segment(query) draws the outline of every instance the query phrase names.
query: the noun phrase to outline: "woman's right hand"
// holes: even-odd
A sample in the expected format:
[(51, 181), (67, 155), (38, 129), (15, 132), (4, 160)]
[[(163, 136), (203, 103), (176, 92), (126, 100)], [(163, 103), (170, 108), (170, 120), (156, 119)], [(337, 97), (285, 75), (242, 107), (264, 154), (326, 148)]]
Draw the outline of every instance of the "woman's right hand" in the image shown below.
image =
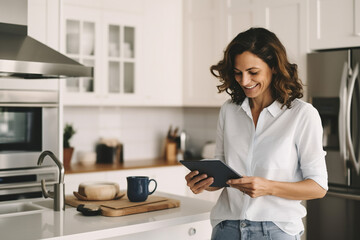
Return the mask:
[(191, 172), (185, 176), (186, 182), (187, 180), (187, 185), (195, 195), (196, 194), (203, 192), (205, 190), (210, 190), (208, 191), (216, 190), (219, 188), (214, 188), (209, 186), (214, 182), (214, 178), (213, 177), (209, 177), (209, 179), (206, 174), (199, 174), (199, 172), (197, 171), (193, 171)]

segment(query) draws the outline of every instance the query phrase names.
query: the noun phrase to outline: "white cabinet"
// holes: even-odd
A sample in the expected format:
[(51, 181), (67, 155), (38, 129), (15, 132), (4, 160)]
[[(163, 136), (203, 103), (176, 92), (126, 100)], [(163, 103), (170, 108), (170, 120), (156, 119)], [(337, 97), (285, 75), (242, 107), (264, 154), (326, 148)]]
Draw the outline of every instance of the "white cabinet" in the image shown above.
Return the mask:
[(142, 70), (141, 86), (143, 87), (141, 94), (145, 97), (143, 106), (151, 105), (156, 106), (182, 106), (182, 83), (184, 76), (182, 67), (183, 65), (183, 43), (182, 39), (183, 33), (183, 17), (182, 13), (183, 5), (183, 0), (143, 0), (144, 9), (143, 18), (143, 28), (142, 49), (143, 53), (141, 61), (143, 67)]
[(59, 36), (60, 28), (59, 30), (60, 12), (59, 8), (60, 4), (60, 0), (28, 0), (28, 35), (45, 44), (55, 49), (55, 50), (59, 50), (60, 45), (59, 40)]
[(360, 46), (360, 0), (344, 0), (340, 1), (336, 0), (309, 0), (309, 16), (310, 38), (310, 49), (314, 50), (319, 49), (339, 48)]
[[(346, 41), (338, 39), (345, 36), (342, 32), (347, 31), (352, 43), (347, 45), (359, 45), (359, 37), (355, 35), (359, 30), (359, 0), (336, 1), (332, 0), (311, 0), (308, 9), (308, 1), (294, 0), (232, 0), (224, 1), (210, 0), (186, 1), (176, 0), (154, 0), (150, 2), (143, 0), (130, 1), (92, 0), (63, 0), (60, 38), (61, 42), (61, 50), (69, 56), (87, 65), (94, 66), (94, 78), (67, 79), (67, 90), (64, 95), (64, 105), (98, 106), (103, 105), (126, 106), (219, 106), (230, 97), (225, 93), (218, 94), (216, 86), (220, 83), (209, 71), (210, 66), (221, 60), (225, 47), (236, 34), (253, 26), (262, 26), (274, 31), (286, 47), (290, 60), (298, 64), (301, 78), (305, 81), (305, 54), (307, 50), (308, 35), (307, 24), (309, 23), (307, 11), (310, 11), (310, 43), (312, 48), (327, 48), (340, 41), (344, 45)], [(36, 22), (41, 29), (53, 30), (60, 24), (45, 27), (44, 20), (51, 15), (39, 11), (39, 16), (32, 15), (32, 26)], [(57, 5), (48, 0), (30, 0), (36, 3), (31, 5), (32, 12), (44, 8), (44, 1), (47, 8)], [(45, 36), (30, 27), (32, 33), (43, 39), (49, 39), (50, 33)], [(345, 11), (333, 12), (338, 9)]]
[(84, 9), (77, 7), (70, 7), (66, 5), (63, 8), (63, 15), (61, 37), (61, 51), (69, 57), (76, 61), (88, 66), (94, 67), (94, 77), (70, 78), (65, 79), (66, 81), (66, 85), (64, 95), (64, 104), (81, 104), (85, 102), (89, 104), (94, 104), (99, 101), (94, 97), (101, 93), (101, 57), (101, 16), (97, 10), (91, 9)]
[(229, 0), (226, 5), (224, 5), (222, 9), (222, 13), (224, 25), (222, 34), (225, 36), (223, 40), (224, 48), (237, 34), (250, 28), (250, 27), (254, 27), (262, 25), (257, 18), (257, 12), (254, 3), (253, 5), (254, 0), (242, 0), (238, 1), (234, 0)]
[(141, 79), (140, 74), (140, 67), (138, 63), (139, 56), (141, 52), (139, 41), (141, 38), (141, 28), (140, 17), (133, 14), (123, 13), (90, 7), (77, 6), (70, 3), (65, 3), (63, 8), (62, 51), (71, 58), (85, 65), (94, 67), (94, 78), (72, 78), (66, 79), (66, 89), (64, 95), (64, 105), (107, 105), (138, 104), (140, 99), (137, 79)]
[(141, 104), (144, 97), (142, 93), (143, 89), (141, 83), (142, 76), (141, 73), (141, 65), (139, 59), (141, 58), (142, 50), (140, 43), (140, 39), (142, 39), (141, 21), (138, 15), (119, 14), (114, 12), (109, 12), (103, 14), (103, 24), (102, 41), (104, 48), (102, 52), (102, 70), (103, 75), (102, 78), (103, 95), (106, 105), (136, 105)]
[(143, 232), (112, 238), (107, 238), (106, 240), (118, 239), (121, 240), (133, 240), (146, 239), (167, 240), (173, 238), (173, 239), (190, 240), (208, 240), (211, 238), (212, 228), (209, 220), (204, 220), (202, 221), (198, 221), (180, 225)]
[(63, 3), (62, 17), (62, 51), (70, 57), (86, 65), (94, 66), (94, 78), (77, 78), (67, 79), (66, 90), (64, 94), (64, 105), (96, 106), (180, 106), (182, 89), (181, 83), (182, 75), (181, 63), (182, 59), (182, 29), (181, 0), (155, 0), (150, 2), (143, 0), (132, 1), (128, 0), (115, 2), (110, 0), (96, 0), (92, 1), (78, 0), (74, 1), (66, 0)]
[(218, 32), (222, 28), (218, 10), (221, 3), (226, 1), (206, 0), (198, 1), (186, 0), (184, 3), (184, 65), (183, 92), (183, 106), (219, 106), (226, 100), (226, 93), (219, 94), (216, 87), (220, 83), (210, 72), (210, 66), (217, 63), (221, 59), (224, 46), (221, 41), (222, 34)]
[[(139, 45), (136, 40), (138, 39), (139, 35), (136, 19), (134, 19), (130, 25), (129, 19), (122, 19), (116, 16), (110, 16), (107, 14), (104, 18), (104, 22), (105, 26), (103, 34), (105, 44), (107, 46), (107, 51), (103, 51), (104, 55), (104, 62), (107, 75), (106, 78), (107, 82), (106, 92), (110, 94), (131, 94), (135, 93), (135, 70), (138, 50), (136, 47)], [(127, 24), (118, 24), (122, 22), (127, 22)]]

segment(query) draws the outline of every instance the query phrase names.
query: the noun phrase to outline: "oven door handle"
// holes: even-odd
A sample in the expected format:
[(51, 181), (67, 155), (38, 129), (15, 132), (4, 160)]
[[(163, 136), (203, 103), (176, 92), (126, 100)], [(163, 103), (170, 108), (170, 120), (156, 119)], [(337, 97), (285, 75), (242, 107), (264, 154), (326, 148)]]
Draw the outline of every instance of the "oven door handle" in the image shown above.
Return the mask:
[(346, 117), (347, 95), (347, 89), (348, 67), (348, 63), (344, 62), (343, 70), (342, 72), (340, 86), (339, 99), (340, 97), (339, 115), (338, 119), (339, 139), (340, 156), (342, 161), (343, 161), (345, 174), (346, 174), (347, 164), (346, 165), (347, 160), (346, 141)]
[(354, 148), (351, 136), (351, 127), (350, 129), (351, 123), (351, 108), (352, 98), (354, 90), (355, 82), (357, 79), (359, 72), (359, 63), (357, 63), (354, 69), (353, 73), (349, 82), (349, 86), (347, 98), (346, 121), (346, 138), (347, 148), (349, 152), (349, 158), (351, 163), (355, 169), (357, 174), (359, 175), (360, 169), (360, 163), (359, 161), (358, 163), (355, 155)]
[(327, 193), (327, 196), (331, 196), (336, 197), (347, 199), (360, 201), (360, 195), (346, 193), (332, 192), (330, 189)]

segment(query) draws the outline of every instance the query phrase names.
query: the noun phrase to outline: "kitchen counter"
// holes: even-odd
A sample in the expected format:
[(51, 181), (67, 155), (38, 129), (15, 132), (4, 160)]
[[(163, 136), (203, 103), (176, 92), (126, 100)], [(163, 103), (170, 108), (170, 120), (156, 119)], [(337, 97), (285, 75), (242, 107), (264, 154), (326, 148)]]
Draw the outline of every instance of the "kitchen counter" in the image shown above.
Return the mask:
[(82, 165), (78, 163), (74, 164), (67, 168), (65, 168), (65, 174), (88, 173), (92, 172), (111, 171), (121, 170), (138, 169), (158, 167), (174, 166), (181, 165), (179, 162), (170, 162), (163, 159), (148, 159), (144, 160), (139, 160), (125, 161), (124, 163), (102, 164), (96, 164), (85, 166)]
[[(0, 225), (1, 239), (28, 239), (114, 239), (145, 239), (155, 239), (149, 236), (156, 236), (156, 239), (168, 239), (169, 235), (165, 238), (161, 238), (160, 233), (166, 233), (166, 230), (171, 229), (180, 229), (176, 226), (186, 226), (186, 236), (193, 234), (201, 234), (200, 228), (197, 233), (195, 228), (190, 226), (189, 223), (193, 223), (202, 222), (202, 228), (207, 235), (206, 238), (210, 238), (211, 230), (209, 219), (211, 208), (215, 203), (197, 199), (164, 193), (157, 193), (156, 195), (163, 196), (180, 200), (181, 204), (179, 208), (169, 209), (125, 216), (117, 217), (91, 216), (84, 216), (73, 207), (67, 206), (65, 212), (55, 212), (51, 209), (47, 209), (34, 213), (22, 213), (21, 215), (13, 216), (0, 215)], [(173, 239), (187, 239), (177, 233), (170, 237)], [(52, 204), (52, 199), (48, 200), (41, 199), (40, 203)], [(200, 239), (193, 236), (191, 239)]]

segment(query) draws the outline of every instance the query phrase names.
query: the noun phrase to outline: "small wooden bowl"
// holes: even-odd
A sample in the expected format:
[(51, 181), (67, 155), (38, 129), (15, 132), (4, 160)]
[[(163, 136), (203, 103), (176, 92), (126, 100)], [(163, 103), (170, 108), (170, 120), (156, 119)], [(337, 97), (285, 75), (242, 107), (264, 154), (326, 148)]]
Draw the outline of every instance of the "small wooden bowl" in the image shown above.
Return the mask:
[(74, 192), (74, 195), (80, 200), (87, 200), (98, 201), (111, 200), (117, 198), (120, 191), (119, 185), (117, 183), (111, 182), (87, 182), (79, 184), (78, 193)]

